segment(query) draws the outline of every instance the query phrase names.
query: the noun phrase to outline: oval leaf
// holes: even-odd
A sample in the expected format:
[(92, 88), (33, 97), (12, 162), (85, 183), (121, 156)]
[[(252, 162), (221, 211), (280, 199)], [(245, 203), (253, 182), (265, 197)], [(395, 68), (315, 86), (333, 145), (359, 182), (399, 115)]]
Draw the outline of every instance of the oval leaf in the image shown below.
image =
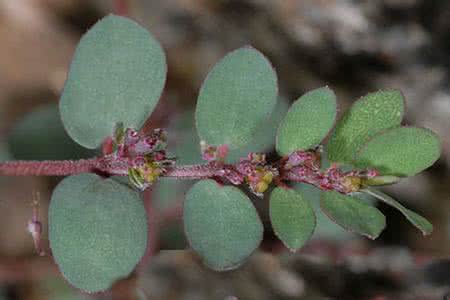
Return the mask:
[(377, 238), (384, 228), (386, 224), (385, 217), (378, 209), (367, 204), (362, 200), (346, 195), (333, 191), (326, 192), (322, 192), (321, 199), (321, 209), (327, 216), (343, 228), (353, 232), (358, 233), (373, 239)]
[(201, 88), (196, 109), (196, 127), (200, 139), (211, 145), (217, 145), (226, 144), (233, 149), (247, 145), (251, 142), (254, 132), (259, 129), (258, 125), (265, 119), (269, 117), (275, 106), (277, 98), (277, 77), (269, 61), (258, 51), (250, 47), (246, 47), (234, 51), (225, 56), (209, 73)]
[(439, 139), (432, 131), (423, 128), (405, 127), (399, 127), (379, 134), (372, 138), (361, 150), (357, 155), (354, 164), (360, 168), (374, 168), (379, 171), (382, 175), (407, 176), (412, 176), (431, 166), (440, 157), (440, 143)]
[(316, 225), (316, 219), (314, 211), (308, 201), (305, 200), (300, 193), (294, 190), (276, 187), (272, 192), (270, 198), (270, 219), (275, 233), (280, 239), (291, 251), (295, 251), (301, 248), (312, 235)]
[(191, 246), (203, 259), (205, 264), (214, 269), (219, 271), (232, 269), (238, 267), (258, 246), (262, 240), (263, 226), (255, 208), (248, 197), (235, 187), (229, 186), (222, 187), (212, 180), (204, 180), (195, 184), (188, 193), (184, 205), (184, 225), (187, 238)]
[(293, 188), (297, 191), (301, 193), (303, 198), (305, 198), (311, 205), (315, 213), (316, 219), (316, 226), (313, 234), (312, 239), (321, 240), (341, 241), (348, 240), (354, 237), (354, 234), (344, 229), (328, 218), (323, 212), (320, 207), (321, 190), (315, 186), (304, 183), (298, 182), (293, 184)]
[(247, 156), (251, 152), (260, 152), (260, 153), (272, 151), (275, 143), (277, 128), (278, 125), (282, 119), (286, 114), (288, 110), (289, 106), (286, 99), (279, 97), (276, 105), (270, 117), (264, 120), (258, 126), (259, 130), (256, 131), (252, 137), (250, 143), (242, 147), (236, 149), (232, 149), (228, 154), (225, 161), (229, 163), (235, 163), (239, 162), (240, 158)]
[[(173, 151), (175, 157), (177, 157), (177, 163), (182, 164), (195, 164), (203, 162), (200, 153), (200, 142), (198, 136), (195, 131), (194, 119), (194, 113), (189, 111), (182, 114), (169, 125), (168, 132), (172, 133), (169, 137), (168, 147), (169, 151)], [(259, 130), (255, 132), (249, 144), (235, 149), (231, 149), (228, 154), (225, 161), (228, 163), (237, 163), (241, 157), (247, 156), (249, 152), (269, 152), (273, 147), (276, 134), (276, 128), (288, 109), (288, 104), (286, 100), (280, 97), (270, 117), (262, 121), (258, 126)], [(177, 138), (171, 143), (170, 137)]]
[(366, 188), (361, 191), (373, 196), (389, 205), (399, 210), (407, 219), (409, 221), (422, 232), (423, 235), (431, 234), (433, 230), (433, 225), (426, 219), (420, 215), (407, 208), (403, 206), (397, 201), (391, 197), (385, 194), (378, 190), (371, 188)]
[(292, 105), (284, 119), (278, 128), (276, 146), (277, 152), (281, 155), (288, 155), (297, 150), (306, 150), (320, 143), (334, 125), (336, 114), (336, 97), (333, 91), (327, 87), (323, 87), (309, 92), (302, 96)]
[(71, 139), (65, 130), (61, 121), (57, 104), (50, 104), (39, 108), (28, 114), (13, 127), (8, 140), (11, 151), (15, 159), (24, 160), (56, 160), (77, 159), (95, 156), (95, 151), (87, 149), (79, 145)]
[(157, 103), (163, 88), (166, 76), (166, 68), (165, 55), (159, 44), (148, 31), (130, 19), (117, 16), (108, 16), (99, 21), (92, 29), (83, 36), (76, 50), (60, 102), (60, 110), (63, 123), (70, 136), (78, 143), (88, 148), (94, 148), (100, 145), (104, 138), (111, 134), (116, 123), (123, 122), (124, 126), (139, 129), (153, 110)]
[(328, 144), (328, 154), (329, 160), (334, 162), (351, 163), (356, 153), (368, 140), (371, 137), (383, 130), (399, 126), (403, 117), (404, 111), (404, 99), (400, 91), (394, 90), (386, 90), (369, 94), (357, 101), (352, 106), (344, 115), (342, 119), (338, 122), (333, 134)]
[(117, 280), (128, 276), (133, 270), (145, 252), (147, 241), (147, 220), (144, 206), (139, 194), (130, 188), (111, 179), (105, 179), (93, 174), (82, 174), (65, 178), (56, 188), (52, 196), (49, 211), (49, 240), (53, 256), (61, 271), (67, 280), (76, 287), (87, 292), (95, 292), (107, 290)]

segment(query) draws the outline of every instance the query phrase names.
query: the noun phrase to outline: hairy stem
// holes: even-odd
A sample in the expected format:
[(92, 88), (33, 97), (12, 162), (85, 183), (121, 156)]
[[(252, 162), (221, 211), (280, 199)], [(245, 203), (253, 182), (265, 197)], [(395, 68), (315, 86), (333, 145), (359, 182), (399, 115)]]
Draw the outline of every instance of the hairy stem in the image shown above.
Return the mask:
[[(82, 173), (102, 173), (106, 175), (117, 175), (124, 176), (128, 175), (128, 164), (122, 160), (115, 160), (107, 156), (98, 158), (75, 160), (53, 161), (9, 161), (0, 163), (0, 175), (13, 176), (61, 176), (72, 175)], [(198, 179), (215, 177), (220, 175), (221, 168), (207, 164), (202, 165), (196, 165), (180, 166), (169, 169), (163, 176), (168, 177), (172, 177), (182, 179)]]
[(215, 166), (208, 164), (202, 165), (194, 165), (180, 166), (169, 169), (163, 176), (176, 178), (183, 179), (202, 179), (214, 177), (221, 177), (221, 171), (223, 168)]
[(93, 172), (98, 164), (99, 159), (97, 157), (92, 159), (71, 160), (57, 161), (9, 161), (0, 163), (0, 175), (15, 176), (63, 176), (82, 173)]
[[(17, 176), (63, 176), (84, 173), (95, 173), (107, 176), (128, 176), (131, 160), (125, 158), (121, 158), (114, 155), (106, 155), (106, 156), (89, 159), (57, 161), (13, 161), (0, 163), (0, 175)], [(352, 174), (338, 173), (340, 174), (337, 178), (335, 173), (327, 172), (323, 172), (318, 169), (313, 169), (303, 166), (281, 171), (277, 179), (278, 183), (282, 181), (301, 182), (313, 185), (324, 190), (334, 190), (343, 193), (347, 193), (355, 191), (348, 188), (344, 183), (348, 181), (347, 179), (352, 178)], [(177, 166), (170, 167), (160, 176), (181, 179), (195, 179), (218, 178), (229, 180), (229, 170), (236, 170), (236, 165), (231, 165), (211, 163), (206, 164)]]

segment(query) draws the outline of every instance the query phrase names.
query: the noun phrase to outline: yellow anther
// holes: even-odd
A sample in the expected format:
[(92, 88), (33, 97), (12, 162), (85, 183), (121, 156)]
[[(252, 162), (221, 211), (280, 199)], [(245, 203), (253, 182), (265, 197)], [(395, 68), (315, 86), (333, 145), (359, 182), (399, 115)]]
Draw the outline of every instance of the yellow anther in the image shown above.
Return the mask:
[(347, 176), (343, 181), (343, 185), (347, 191), (348, 192), (356, 192), (360, 190), (361, 184), (361, 179), (360, 177), (352, 176)]
[(256, 186), (255, 192), (258, 193), (264, 193), (268, 188), (268, 184), (264, 181), (260, 181), (262, 182), (259, 182)]
[(155, 174), (149, 173), (146, 177), (146, 181), (150, 183), (152, 183), (156, 180), (158, 176), (153, 175)]
[(268, 172), (263, 176), (262, 180), (268, 184), (270, 184), (272, 182), (273, 178), (273, 173), (269, 171), (270, 172)]
[(154, 175), (157, 176), (161, 175), (162, 171), (160, 168), (156, 168), (158, 169), (154, 169), (153, 172)]

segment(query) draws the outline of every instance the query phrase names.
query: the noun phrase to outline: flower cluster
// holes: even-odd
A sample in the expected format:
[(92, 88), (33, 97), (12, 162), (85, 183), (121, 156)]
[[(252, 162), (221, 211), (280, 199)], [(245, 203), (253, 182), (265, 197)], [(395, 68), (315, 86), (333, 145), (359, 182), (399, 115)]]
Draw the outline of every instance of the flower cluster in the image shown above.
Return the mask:
[(120, 159), (126, 159), (128, 167), (128, 176), (131, 182), (139, 189), (143, 190), (153, 183), (165, 172), (167, 168), (173, 166), (174, 160), (167, 157), (166, 150), (167, 144), (167, 140), (165, 131), (161, 129), (155, 129), (149, 134), (141, 134), (134, 130), (129, 128), (125, 130), (119, 128), (115, 130), (114, 140), (116, 147), (115, 155)]
[(325, 190), (335, 190), (346, 194), (356, 192), (360, 190), (363, 184), (364, 180), (378, 176), (378, 172), (374, 170), (354, 170), (347, 172), (342, 171), (336, 164), (332, 164), (330, 168), (329, 168), (324, 172), (320, 183), (320, 187)]
[(323, 171), (321, 169), (321, 152), (319, 148), (313, 151), (305, 151), (301, 150), (294, 152), (284, 160), (283, 173), (289, 173), (290, 179), (295, 179), (295, 181), (310, 183), (324, 190), (334, 190), (346, 194), (359, 191), (362, 185), (369, 180), (380, 178), (378, 172), (375, 170), (354, 170), (346, 172), (341, 169), (337, 164), (332, 164), (330, 167)]
[(247, 157), (241, 158), (239, 162), (236, 167), (236, 171), (243, 176), (243, 181), (247, 183), (250, 187), (251, 191), (257, 195), (262, 195), (268, 188), (274, 177), (278, 175), (278, 171), (270, 165), (267, 164), (265, 154), (255, 153), (250, 153)]
[(278, 175), (278, 170), (267, 164), (265, 154), (255, 153), (250, 153), (245, 157), (240, 159), (239, 163), (236, 165), (230, 165), (224, 164), (224, 162), (229, 150), (227, 145), (213, 146), (201, 141), (201, 150), (203, 159), (209, 162), (210, 165), (219, 165), (221, 169), (219, 174), (235, 185), (246, 183), (254, 194), (261, 196), (268, 188), (274, 177)]

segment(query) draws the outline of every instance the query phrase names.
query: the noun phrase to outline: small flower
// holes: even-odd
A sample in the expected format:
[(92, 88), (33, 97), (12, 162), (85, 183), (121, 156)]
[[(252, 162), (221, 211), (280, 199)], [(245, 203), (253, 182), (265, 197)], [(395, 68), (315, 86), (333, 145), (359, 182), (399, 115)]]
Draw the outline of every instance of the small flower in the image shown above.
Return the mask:
[(320, 169), (320, 152), (314, 151), (307, 151), (299, 150), (294, 152), (289, 155), (285, 164), (285, 169), (290, 169), (297, 166), (307, 166), (314, 169)]
[(378, 171), (374, 169), (369, 169), (367, 170), (366, 171), (366, 176), (367, 178), (371, 178), (376, 177), (380, 175)]
[(134, 130), (129, 128), (124, 131), (123, 139), (116, 138), (117, 141), (122, 140), (122, 143), (117, 145), (117, 152), (114, 154), (117, 159), (121, 159), (128, 165), (128, 176), (131, 183), (140, 190), (144, 190), (152, 184), (165, 172), (167, 167), (171, 167), (174, 163), (174, 159), (167, 158), (166, 152), (167, 140), (165, 131), (161, 129), (155, 129), (149, 134), (140, 134)]
[(209, 162), (217, 161), (219, 162), (223, 162), (228, 154), (229, 150), (228, 146), (226, 145), (222, 145), (216, 146), (208, 145), (205, 141), (201, 141), (200, 144), (201, 151), (202, 155), (202, 159), (203, 159)]
[(138, 163), (134, 163), (132, 167), (130, 167), (128, 173), (130, 181), (140, 190), (144, 190), (156, 181), (166, 170), (165, 166), (166, 162), (165, 160), (161, 161), (154, 161), (151, 157), (137, 157)]
[(152, 184), (155, 182), (164, 171), (164, 169), (156, 162), (147, 162), (144, 168), (143, 175), (144, 173), (144, 177), (147, 183)]
[(244, 180), (244, 176), (239, 172), (235, 170), (232, 168), (227, 168), (225, 165), (223, 172), (223, 176), (229, 180), (232, 184), (237, 185), (241, 184)]
[(123, 142), (124, 143), (126, 147), (127, 146), (133, 145), (139, 140), (139, 136), (137, 131), (133, 129), (129, 128), (125, 131)]
[(266, 162), (266, 155), (261, 153), (249, 153), (247, 157), (247, 158), (251, 163), (256, 164), (265, 164)]
[(128, 177), (130, 181), (134, 186), (140, 190), (145, 190), (149, 185), (145, 180), (142, 170), (138, 168), (129, 168), (128, 171)]
[(116, 145), (125, 143), (124, 142), (125, 135), (125, 131), (124, 126), (122, 122), (117, 122), (114, 128), (112, 137), (113, 141)]
[(359, 191), (361, 187), (361, 178), (356, 176), (345, 176), (342, 181), (342, 185), (343, 189), (342, 192), (346, 193), (350, 193)]
[(260, 196), (267, 190), (273, 179), (276, 174), (276, 170), (270, 166), (266, 164), (266, 159), (264, 154), (256, 153), (250, 153), (247, 157), (239, 159), (241, 160), (236, 167), (236, 170), (244, 177), (244, 181), (248, 184), (252, 192)]

